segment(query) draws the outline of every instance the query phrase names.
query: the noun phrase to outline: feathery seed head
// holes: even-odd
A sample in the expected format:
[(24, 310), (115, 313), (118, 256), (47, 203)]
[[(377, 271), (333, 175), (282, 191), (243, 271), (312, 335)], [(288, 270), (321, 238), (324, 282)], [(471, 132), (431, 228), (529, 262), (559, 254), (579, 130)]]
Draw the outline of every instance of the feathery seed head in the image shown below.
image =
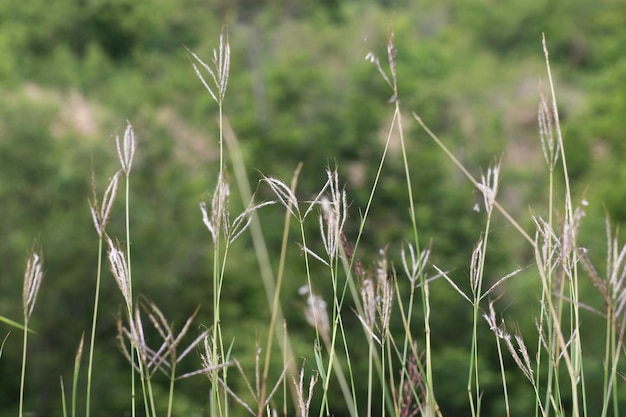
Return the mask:
[(381, 75), (386, 82), (393, 90), (393, 94), (387, 103), (395, 103), (398, 99), (396, 67), (396, 61), (397, 51), (394, 45), (394, 33), (390, 31), (387, 44), (387, 57), (391, 74), (391, 79), (387, 75), (383, 69), (378, 58), (370, 50), (364, 59), (374, 64)]
[(120, 248), (119, 242), (114, 243), (112, 239), (107, 236), (109, 265), (118, 286), (124, 298), (127, 308), (129, 311), (132, 305), (130, 282), (130, 275), (126, 257), (123, 251)]
[(476, 299), (479, 290), (478, 286), (481, 281), (483, 260), (484, 255), (483, 250), (483, 239), (481, 238), (476, 244), (472, 253), (470, 267), (470, 279), (472, 294), (474, 295), (474, 299)]
[(31, 317), (42, 280), (44, 274), (43, 269), (43, 256), (36, 241), (29, 257), (27, 260), (23, 286), (23, 309), (25, 320), (26, 321)]
[(90, 209), (95, 228), (100, 238), (104, 237), (105, 230), (109, 219), (111, 210), (117, 193), (120, 171), (118, 171), (109, 181), (103, 197), (102, 206), (100, 208), (97, 198), (95, 186), (95, 180), (92, 186), (93, 200), (90, 204)]
[(561, 241), (551, 227), (549, 223), (539, 216), (532, 216), (536, 227), (535, 246), (537, 262), (546, 277), (553, 272), (561, 262), (561, 258), (562, 248)]
[(210, 231), (214, 244), (217, 243), (220, 231), (224, 223), (228, 221), (228, 204), (230, 191), (228, 182), (224, 178), (224, 174), (220, 172), (212, 199), (210, 214), (205, 202), (201, 202), (200, 205), (203, 221), (208, 230)]
[(122, 169), (127, 177), (129, 176), (131, 171), (136, 145), (136, 141), (133, 129), (131, 124), (127, 120), (127, 125), (122, 143), (120, 143), (119, 135), (116, 135), (116, 143), (118, 155), (122, 168)]
[(549, 105), (542, 85), (540, 85), (540, 101), (538, 111), (538, 122), (541, 144), (544, 157), (548, 166), (551, 171), (555, 168), (559, 153), (559, 142), (554, 140), (554, 128), (553, 123), (554, 117), (550, 106)]
[(262, 180), (263, 182), (267, 183), (273, 192), (277, 197), (279, 202), (296, 218), (302, 222), (304, 218), (301, 214), (298, 204), (298, 200), (291, 188), (283, 181), (276, 178), (264, 176)]
[(406, 245), (408, 249), (410, 260), (410, 264), (408, 261), (404, 245), (402, 246), (401, 253), (401, 259), (405, 274), (409, 279), (413, 286), (417, 283), (421, 275), (425, 279), (424, 269), (430, 255), (430, 247), (422, 251), (417, 256), (415, 249), (411, 243), (407, 243)]
[(330, 334), (330, 322), (327, 311), (327, 304), (321, 296), (311, 291), (306, 284), (298, 289), (299, 294), (307, 297), (307, 303), (304, 309), (305, 319), (309, 325), (317, 329), (324, 340), (329, 340)]
[(293, 383), (295, 387), (299, 412), (299, 417), (308, 417), (313, 393), (313, 389), (318, 379), (318, 375), (316, 374), (312, 375), (309, 384), (308, 393), (305, 399), (305, 394), (303, 385), (304, 383), (304, 368), (301, 368), (298, 381), (294, 376), (293, 379)]
[(378, 252), (380, 256), (376, 270), (377, 302), (377, 306), (380, 322), (380, 329), (383, 336), (387, 334), (393, 307), (393, 299), (394, 295), (393, 286), (391, 282), (392, 277), (389, 276), (386, 249), (382, 249)]
[(393, 306), (393, 296), (394, 298), (393, 286), (388, 273), (386, 251), (381, 249), (379, 259), (373, 277), (369, 274), (364, 274), (360, 282), (360, 293), (364, 316), (358, 315), (359, 320), (360, 320), (369, 334), (380, 344), (383, 339), (377, 337), (374, 330), (379, 330), (382, 337), (386, 337)]
[(481, 180), (477, 187), (481, 191), (483, 195), (485, 208), (487, 213), (491, 213), (494, 205), (498, 189), (499, 181), (499, 176), (501, 161), (499, 161), (488, 168), (487, 172), (487, 176), (481, 173)]
[[(212, 66), (207, 64), (194, 53), (189, 50), (187, 51), (193, 59), (192, 64), (194, 71), (214, 100), (221, 106), (224, 100), (229, 75), (230, 61), (230, 47), (227, 34), (223, 30), (220, 34), (218, 50), (213, 49)], [(208, 84), (201, 72), (198, 63), (211, 77), (216, 88), (216, 91)]]
[(360, 289), (361, 299), (363, 307), (364, 312), (364, 316), (363, 320), (365, 325), (371, 330), (373, 330), (376, 324), (376, 293), (374, 284), (373, 280), (369, 276), (361, 281)]
[(258, 209), (267, 205), (275, 204), (274, 200), (255, 204), (253, 198), (249, 203), (248, 207), (231, 222), (230, 220), (229, 203), (230, 188), (228, 183), (224, 178), (223, 173), (220, 173), (212, 199), (210, 212), (205, 202), (201, 202), (200, 206), (203, 222), (211, 234), (213, 243), (217, 243), (220, 231), (223, 231), (226, 240), (229, 244), (234, 242), (248, 227), (252, 220), (252, 214)]
[(141, 302), (141, 307), (148, 315), (149, 321), (162, 339), (159, 346), (155, 348), (149, 346), (144, 333), (144, 327), (139, 306), (135, 307), (134, 315), (130, 317), (128, 327), (122, 325), (122, 319), (118, 317), (118, 341), (127, 359), (132, 363), (133, 361), (127, 347), (129, 342), (134, 346), (138, 353), (144, 369), (150, 376), (158, 370), (169, 375), (174, 365), (178, 363), (203, 340), (208, 333), (206, 329), (188, 345), (182, 352), (178, 351), (183, 338), (188, 332), (194, 319), (198, 312), (199, 308), (188, 318), (180, 332), (176, 335), (173, 327), (159, 308), (151, 301)]
[(328, 179), (326, 184), (323, 189), (328, 189), (328, 196), (325, 195), (318, 199), (322, 209), (319, 219), (320, 228), (322, 240), (330, 263), (334, 261), (338, 255), (339, 251), (339, 246), (345, 223), (347, 219), (347, 196), (345, 190), (339, 188), (338, 173), (336, 169), (332, 171), (328, 168), (326, 171)]

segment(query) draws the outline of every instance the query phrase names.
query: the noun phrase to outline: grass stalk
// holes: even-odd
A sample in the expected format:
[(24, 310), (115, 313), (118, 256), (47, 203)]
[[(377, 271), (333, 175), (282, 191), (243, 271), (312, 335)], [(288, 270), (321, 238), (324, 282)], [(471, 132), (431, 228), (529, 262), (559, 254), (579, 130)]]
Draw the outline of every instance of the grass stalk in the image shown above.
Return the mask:
[(95, 345), (95, 339), (98, 311), (99, 307), (100, 289), (102, 269), (103, 237), (99, 237), (98, 246), (97, 274), (96, 279), (96, 286), (94, 298), (94, 308), (92, 318), (92, 322), (90, 338), (90, 342), (88, 358), (86, 392), (85, 407), (85, 416), (90, 417), (91, 405), (91, 386), (92, 382), (93, 360)]
[[(286, 322), (281, 303), (274, 304), (274, 295), (276, 291), (276, 285), (264, 234), (257, 213), (251, 213), (250, 233), (266, 295), (268, 306), (276, 315), (276, 322)], [(242, 201), (252, 201), (253, 195), (246, 171), (246, 167), (237, 138), (227, 118), (222, 120), (224, 131), (224, 140), (232, 163), (238, 190)], [(298, 372), (295, 367), (295, 358), (286, 326), (285, 326), (282, 333), (276, 325), (274, 335), (284, 356), (284, 364), (288, 367), (290, 375), (294, 375)], [(297, 398), (297, 391), (294, 383), (288, 383), (292, 399)], [(305, 260), (307, 273), (309, 277), (308, 257), (305, 253)]]
[(28, 340), (28, 318), (25, 317), (24, 323), (23, 340), (22, 360), (22, 364), (20, 380), (19, 403), (19, 409), (18, 416), (23, 417), (24, 413), (23, 412), (24, 392), (25, 382), (25, 375), (26, 363)]
[[(267, 385), (270, 368), (270, 361), (272, 349), (272, 344), (278, 313), (278, 307), (280, 299), (280, 292), (284, 275), (285, 264), (291, 216), (290, 206), (286, 208), (283, 226), (283, 231), (279, 264), (274, 295), (271, 311), (271, 319), (268, 334), (261, 386), (261, 392), (259, 398), (259, 408), (257, 411), (257, 417), (262, 417), (264, 411), (262, 406), (265, 402), (267, 391)], [(291, 193), (294, 194), (301, 168), (300, 164), (296, 169), (292, 177), (290, 189)]]
[[(572, 334), (576, 335), (571, 345), (571, 362), (568, 367), (572, 394), (572, 415), (576, 417), (580, 415), (579, 394), (578, 390), (579, 381), (581, 387), (583, 415), (586, 415), (586, 403), (584, 374), (582, 364), (582, 348), (580, 340), (580, 311), (578, 270), (576, 259), (577, 255), (574, 249), (573, 253), (567, 253), (572, 266), (572, 278), (569, 282), (572, 315), (571, 319)], [(549, 59), (549, 54), (544, 34), (542, 40), (552, 102), (552, 109), (559, 146), (565, 186), (565, 201), (566, 223), (572, 229), (571, 236), (566, 237), (572, 240), (570, 244), (572, 248), (576, 248), (577, 239), (576, 222), (571, 196), (570, 181), (562, 133), (560, 125), (557, 102)], [(571, 233), (568, 229), (563, 233)]]
[(100, 207), (97, 199), (95, 181), (95, 176), (92, 170), (92, 185), (93, 201), (90, 202), (90, 208), (95, 229), (98, 235), (98, 254), (96, 280), (92, 321), (88, 359), (85, 410), (85, 416), (89, 417), (91, 409), (91, 390), (94, 352), (95, 346), (95, 340), (100, 294), (104, 237), (106, 232), (106, 227), (117, 192), (120, 170), (111, 178), (103, 197), (102, 207)]
[(43, 257), (40, 251), (37, 240), (35, 242), (29, 258), (27, 259), (23, 287), (23, 294), (22, 298), (23, 304), (23, 319), (24, 323), (21, 373), (20, 378), (19, 405), (18, 413), (19, 417), (23, 417), (24, 413), (23, 407), (24, 401), (25, 380), (27, 359), (29, 323), (32, 314), (43, 277)]

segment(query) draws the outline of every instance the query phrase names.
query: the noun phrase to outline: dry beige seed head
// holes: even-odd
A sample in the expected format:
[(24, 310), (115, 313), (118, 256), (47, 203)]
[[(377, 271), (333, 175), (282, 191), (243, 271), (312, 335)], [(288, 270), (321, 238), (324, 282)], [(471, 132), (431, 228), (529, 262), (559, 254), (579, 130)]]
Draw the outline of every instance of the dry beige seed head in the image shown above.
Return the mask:
[(259, 209), (265, 206), (274, 204), (274, 201), (266, 201), (258, 204), (254, 202), (254, 195), (253, 198), (246, 209), (241, 213), (231, 222), (229, 221), (224, 223), (224, 229), (226, 238), (229, 243), (233, 243), (251, 224), (253, 214)]
[(538, 111), (538, 122), (541, 144), (544, 157), (550, 170), (554, 170), (559, 154), (559, 142), (554, 140), (554, 128), (553, 123), (554, 117), (544, 92), (543, 86), (540, 85), (540, 101)]
[(299, 381), (294, 376), (293, 383), (295, 387), (300, 417), (308, 417), (313, 393), (313, 389), (318, 379), (318, 374), (312, 375), (309, 383), (308, 393), (305, 399), (305, 394), (303, 385), (304, 383), (304, 368), (302, 368), (299, 375)]
[(212, 198), (210, 212), (205, 202), (201, 202), (200, 206), (203, 222), (211, 234), (214, 245), (218, 240), (220, 232), (223, 231), (223, 235), (229, 244), (234, 242), (249, 226), (252, 220), (252, 216), (256, 210), (267, 205), (275, 204), (274, 200), (256, 204), (253, 197), (246, 209), (241, 213), (231, 222), (229, 208), (229, 198), (230, 192), (229, 183), (224, 179), (224, 175), (220, 172), (214, 193)]
[(366, 55), (365, 59), (374, 64), (383, 78), (392, 89), (393, 90), (393, 94), (387, 103), (395, 103), (398, 99), (396, 68), (396, 61), (397, 51), (394, 44), (394, 33), (390, 31), (387, 44), (387, 54), (388, 62), (391, 74), (391, 79), (387, 75), (383, 69), (378, 58), (371, 51)]
[(595, 285), (605, 288), (603, 294), (607, 306), (611, 306), (615, 311), (615, 316), (620, 318), (622, 327), (626, 318), (624, 315), (624, 311), (626, 304), (626, 245), (622, 246), (620, 250), (617, 237), (619, 230), (614, 234), (617, 236), (612, 236), (610, 222), (607, 216), (606, 223), (607, 249), (607, 275), (605, 279), (601, 280), (596, 272), (590, 274), (595, 283), (600, 282)]
[[(149, 321), (160, 337), (160, 344), (155, 347), (148, 346), (148, 341), (153, 342), (159, 338), (152, 337), (147, 339), (145, 335), (143, 322), (139, 306), (135, 306), (134, 316), (128, 318), (128, 327), (124, 326), (120, 317), (118, 321), (118, 340), (125, 356), (132, 363), (131, 357), (127, 347), (129, 343), (135, 347), (144, 370), (150, 375), (154, 374), (157, 370), (173, 377), (174, 365), (178, 363), (208, 335), (209, 330), (205, 330), (198, 336), (180, 353), (179, 350), (182, 340), (188, 332), (194, 319), (198, 312), (199, 308), (188, 318), (180, 332), (176, 335), (173, 327), (159, 308), (152, 301), (146, 300), (141, 304), (142, 309), (148, 314)], [(190, 377), (189, 373), (178, 378)]]
[(324, 340), (330, 340), (330, 322), (327, 310), (327, 304), (321, 296), (311, 291), (306, 285), (299, 288), (299, 294), (307, 297), (307, 303), (304, 309), (305, 318), (306, 322), (317, 330)]
[(32, 314), (36, 302), (36, 298), (43, 278), (43, 256), (38, 247), (38, 243), (36, 242), (27, 261), (24, 278), (23, 293), (23, 306), (25, 319), (28, 320)]
[(322, 239), (330, 264), (338, 257), (339, 245), (347, 217), (347, 196), (345, 190), (339, 188), (338, 173), (336, 169), (332, 171), (328, 168), (326, 171), (328, 179), (324, 189), (328, 189), (328, 196), (323, 196), (319, 199), (322, 209), (319, 219), (320, 229)]
[(298, 200), (296, 196), (289, 186), (284, 181), (271, 177), (263, 177), (262, 181), (267, 183), (277, 197), (279, 202), (296, 218), (300, 220), (304, 219), (302, 218), (298, 204)]
[(496, 197), (499, 183), (500, 161), (496, 162), (487, 171), (487, 175), (481, 174), (481, 182), (477, 186), (483, 195), (485, 208), (488, 213), (491, 213)]
[(361, 281), (360, 291), (364, 314), (363, 321), (367, 328), (372, 332), (374, 328), (376, 323), (376, 295), (374, 283), (372, 279), (368, 277)]
[(562, 248), (561, 241), (551, 227), (549, 223), (539, 216), (532, 216), (536, 227), (535, 247), (537, 263), (545, 276), (547, 276), (553, 272), (561, 262), (561, 258)]
[(512, 357), (524, 375), (530, 382), (534, 384), (533, 375), (534, 373), (528, 352), (525, 344), (518, 330), (516, 331), (514, 337), (517, 343), (518, 349), (515, 348), (513, 344), (511, 335), (505, 332), (503, 338)]
[(126, 257), (123, 251), (119, 249), (120, 245), (113, 242), (111, 238), (107, 236), (109, 265), (118, 286), (124, 298), (127, 308), (130, 309), (132, 305), (130, 281), (130, 273), (129, 271)]
[(471, 256), (470, 271), (470, 280), (472, 293), (475, 299), (477, 298), (479, 289), (478, 287), (481, 281), (483, 260), (484, 255), (483, 250), (483, 240), (481, 237), (475, 246)]
[[(381, 344), (384, 337), (386, 337), (393, 306), (393, 299), (394, 295), (392, 283), (388, 273), (386, 251), (381, 249), (377, 267), (373, 275), (365, 273), (360, 282), (360, 292), (363, 309), (363, 314), (356, 315), (366, 330), (377, 343)], [(379, 331), (381, 338), (377, 336), (375, 330)]]
[(230, 191), (228, 182), (225, 180), (222, 172), (220, 172), (212, 199), (210, 214), (205, 202), (201, 202), (200, 205), (204, 224), (211, 233), (214, 244), (217, 244), (219, 233), (222, 228), (224, 223), (228, 221), (228, 206)]
[(109, 181), (103, 197), (102, 206), (100, 208), (97, 198), (95, 185), (95, 181), (92, 177), (92, 183), (93, 202), (90, 201), (90, 209), (95, 228), (100, 238), (104, 236), (105, 231), (110, 215), (111, 209), (117, 193), (120, 171), (118, 171)]
[(424, 272), (425, 267), (428, 262), (430, 254), (430, 248), (421, 251), (418, 256), (412, 244), (408, 243), (406, 245), (408, 249), (410, 257), (410, 263), (408, 262), (404, 244), (401, 251), (402, 266), (403, 265), (405, 274), (409, 279), (413, 286), (418, 282), (420, 276), (426, 280), (427, 278)]
[(122, 168), (126, 176), (129, 176), (131, 170), (136, 146), (136, 142), (134, 132), (131, 124), (127, 121), (127, 126), (125, 131), (123, 141), (121, 145), (119, 135), (116, 135), (116, 143), (118, 155)]
[[(229, 75), (230, 59), (230, 47), (227, 35), (222, 31), (220, 35), (218, 50), (213, 50), (212, 67), (204, 62), (194, 53), (189, 50), (188, 51), (193, 59), (192, 65), (196, 74), (212, 97), (220, 105), (223, 103)], [(198, 64), (208, 72), (211, 77), (216, 88), (217, 93), (208, 85), (197, 64)]]
[(376, 270), (377, 302), (377, 307), (380, 323), (380, 330), (383, 337), (386, 336), (390, 321), (393, 305), (393, 299), (394, 295), (393, 286), (391, 282), (392, 277), (389, 276), (388, 269), (386, 250), (381, 249), (379, 253), (380, 256)]

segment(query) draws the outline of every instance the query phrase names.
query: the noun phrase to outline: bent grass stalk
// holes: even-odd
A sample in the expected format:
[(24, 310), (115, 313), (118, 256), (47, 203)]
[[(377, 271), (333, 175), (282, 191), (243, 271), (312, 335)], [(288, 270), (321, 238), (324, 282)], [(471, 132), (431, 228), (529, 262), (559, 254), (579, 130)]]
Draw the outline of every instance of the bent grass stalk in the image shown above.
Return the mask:
[(91, 388), (96, 329), (99, 305), (99, 301), (102, 271), (102, 263), (104, 238), (106, 231), (106, 226), (108, 222), (113, 204), (117, 193), (119, 178), (121, 171), (118, 171), (110, 180), (103, 196), (102, 207), (99, 206), (96, 192), (95, 179), (95, 174), (92, 170), (92, 195), (93, 201), (90, 201), (90, 209), (95, 228), (98, 235), (98, 251), (97, 270), (94, 303), (88, 360), (85, 412), (86, 417), (90, 417), (91, 405)]
[[(204, 86), (218, 106), (219, 140), (219, 166), (218, 187), (224, 176), (224, 153), (223, 149), (224, 125), (223, 107), (230, 69), (230, 45), (225, 30), (221, 30), (219, 41), (219, 48), (213, 50), (212, 66), (207, 64), (194, 53), (188, 50), (194, 71)], [(213, 262), (213, 276), (212, 280), (213, 290), (213, 307), (214, 319), (212, 328), (213, 334), (212, 340), (213, 346), (212, 352), (214, 356), (212, 359), (213, 363), (218, 363), (218, 356), (224, 357), (224, 347), (221, 330), (219, 309), (225, 263), (225, 253), (221, 267), (219, 259), (222, 255), (220, 248), (220, 238), (218, 232), (218, 238), (214, 239)], [(217, 369), (212, 380), (211, 415), (223, 415), (219, 401)], [(210, 75), (214, 86), (210, 86), (205, 79), (200, 69), (204, 70)], [(227, 367), (222, 370), (225, 380), (227, 375)], [(228, 407), (225, 403), (224, 410), (228, 413)], [(227, 402), (226, 395), (223, 400)], [(219, 216), (224, 215), (220, 212)]]
[[(580, 341), (579, 284), (577, 263), (575, 259), (577, 255), (574, 249), (573, 253), (569, 253), (569, 261), (573, 263), (572, 278), (569, 283), (570, 285), (570, 291), (573, 327), (572, 331), (576, 336), (571, 346), (572, 363), (565, 362), (568, 368), (572, 393), (572, 413), (574, 417), (580, 416), (579, 405), (579, 401), (578, 382), (580, 381), (580, 391), (582, 395), (583, 415), (586, 415), (585, 379), (582, 364), (582, 347)], [(561, 129), (554, 85), (549, 59), (549, 54), (545, 37), (542, 33), (542, 41), (552, 101), (552, 108), (559, 147), (562, 166), (565, 189), (565, 201), (566, 223), (571, 229), (572, 235), (567, 237), (572, 237), (571, 247), (575, 249), (577, 242), (576, 221), (572, 202), (570, 184), (569, 174)], [(565, 230), (564, 233), (569, 233), (571, 230)]]
[[(274, 273), (271, 265), (270, 258), (264, 235), (258, 216), (255, 211), (250, 218), (250, 232), (258, 264), (266, 295), (268, 308), (275, 307), (276, 322), (285, 324), (285, 317), (280, 303), (274, 304), (274, 295), (277, 291)], [(252, 201), (253, 197), (242, 154), (237, 138), (229, 123), (227, 118), (224, 118), (223, 125), (225, 129), (224, 136), (225, 142), (232, 162), (238, 189), (240, 193), (242, 201)], [(275, 326), (274, 336), (278, 342), (284, 357), (284, 363), (288, 368), (289, 374), (294, 375), (298, 372), (295, 367), (295, 357), (286, 326), (281, 334), (279, 327)], [(297, 387), (293, 382), (288, 385), (293, 399), (298, 398)], [(308, 261), (305, 260), (308, 272)], [(267, 337), (273, 337), (269, 333)]]
[[(271, 318), (266, 348), (261, 385), (261, 390), (259, 398), (259, 406), (257, 412), (257, 417), (262, 417), (265, 411), (262, 407), (266, 400), (268, 379), (270, 368), (270, 361), (273, 338), (272, 336), (275, 330), (276, 322), (278, 315), (278, 308), (280, 293), (284, 276), (287, 246), (291, 213), (291, 209), (297, 209), (297, 201), (293, 207), (293, 200), (289, 199), (285, 212), (285, 218), (283, 224), (283, 234), (279, 261), (279, 265), (276, 280), (276, 287), (271, 308)], [(294, 195), (301, 167), (299, 164), (294, 173), (289, 190), (290, 194)]]
[[(371, 51), (365, 58), (375, 65), (383, 78), (392, 90), (392, 95), (388, 102), (394, 104), (394, 111), (380, 168), (390, 142), (394, 128), (398, 132), (401, 149), (409, 207), (409, 215), (411, 223), (413, 238), (413, 244), (419, 254), (420, 244), (414, 204), (413, 189), (403, 129), (396, 70), (396, 61), (397, 51), (394, 44), (394, 32), (389, 32), (387, 47), (387, 54), (390, 76), (384, 71), (377, 57)], [(424, 279), (423, 269), (420, 269), (418, 274), (420, 283), (422, 305), (424, 316), (425, 350), (425, 368), (426, 406), (424, 411), (433, 415), (440, 414), (435, 397), (432, 373), (432, 357), (430, 319), (430, 303), (428, 282)], [(405, 336), (403, 343), (401, 363), (406, 365), (409, 346), (413, 343)], [(410, 330), (414, 292), (412, 287), (406, 326)], [(400, 380), (403, 384), (403, 375)], [(371, 196), (373, 197), (374, 185)], [(380, 169), (376, 177), (380, 174)]]

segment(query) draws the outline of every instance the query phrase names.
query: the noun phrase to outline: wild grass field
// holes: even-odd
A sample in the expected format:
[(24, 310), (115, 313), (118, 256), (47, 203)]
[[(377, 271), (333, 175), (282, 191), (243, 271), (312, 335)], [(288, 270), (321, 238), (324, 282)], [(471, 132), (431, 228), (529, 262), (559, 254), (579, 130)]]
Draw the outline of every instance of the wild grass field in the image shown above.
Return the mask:
[[(129, 364), (128, 390), (131, 415), (173, 415), (176, 380), (206, 376), (206, 415), (238, 415), (237, 408), (253, 415), (335, 415), (335, 400), (329, 390), (338, 388), (348, 415), (443, 416), (436, 386), (447, 382), (433, 380), (433, 362), (437, 359), (431, 337), (431, 291), (437, 290), (436, 281), (444, 281), (464, 300), (473, 325), (465, 331), (472, 335), (467, 369), (456, 369), (458, 379), (466, 379), (467, 398), (472, 415), (483, 415), (482, 373), (478, 353), (483, 347), (477, 329), (486, 325), (492, 332), (500, 369), (502, 414), (512, 415), (507, 376), (514, 371), (525, 377), (536, 415), (619, 415), (619, 385), (623, 378), (618, 366), (623, 351), (624, 261), (626, 246), (621, 248), (607, 219), (607, 275), (599, 273), (577, 238), (587, 201), (575, 202), (571, 196), (565, 150), (545, 39), (544, 44), (548, 83), (539, 96), (538, 124), (541, 148), (550, 185), (545, 191), (548, 213), (532, 213), (534, 231), (526, 231), (498, 201), (501, 162), (498, 158), (476, 179), (415, 112), (411, 116), (483, 196), (473, 209), (483, 213), (483, 229), (469, 258), (469, 285), (454, 282), (444, 268), (429, 261), (431, 248), (420, 243), (412, 178), (419, 174), (407, 156), (396, 65), (394, 34), (390, 31), (385, 62), (371, 52), (366, 56), (388, 85), (393, 114), (368, 201), (356, 221), (358, 233), (350, 240), (344, 232), (348, 217), (348, 191), (340, 181), (337, 168), (329, 164), (324, 185), (312, 199), (297, 198), (299, 166), (289, 181), (265, 175), (259, 184), (272, 191), (273, 199), (255, 202), (235, 136), (227, 129), (222, 111), (230, 68), (230, 44), (224, 32), (208, 63), (188, 50), (196, 74), (218, 107), (219, 171), (210, 201), (200, 203), (201, 218), (212, 242), (212, 323), (193, 326), (197, 309), (177, 331), (154, 301), (137, 296), (132, 279), (132, 171), (136, 148), (135, 134), (129, 121), (123, 136), (115, 138), (120, 168), (110, 179), (99, 201), (95, 183), (90, 208), (99, 246), (98, 270), (91, 331), (86, 346), (80, 338), (72, 381), (61, 380), (60, 390), (64, 415), (90, 415), (92, 366), (99, 309), (100, 281), (107, 262), (125, 303), (117, 318), (117, 341)], [(254, 369), (245, 369), (231, 351), (236, 340), (224, 340), (220, 315), (230, 248), (242, 233), (251, 232), (259, 264), (264, 268), (270, 320), (265, 344), (259, 344)], [(392, 138), (398, 139), (404, 168), (408, 211), (413, 237), (401, 244), (400, 265), (389, 262), (387, 248), (381, 248), (376, 262), (369, 268), (359, 259), (359, 246), (387, 157)], [(306, 320), (315, 331), (307, 361), (294, 355), (280, 295), (285, 274), (284, 263), (291, 221), (301, 229), (298, 241), (306, 272), (306, 283), (298, 290), (306, 299), (303, 309)], [(485, 276), (485, 261), (491, 253), (490, 239), (492, 215), (503, 216), (512, 228), (511, 233), (532, 248), (535, 261), (489, 283)], [(523, 335), (513, 322), (505, 323), (498, 300), (506, 294), (508, 282), (524, 269), (531, 269), (538, 290), (536, 303), (528, 309), (536, 325), (536, 334)], [(31, 319), (44, 273), (44, 257), (37, 241), (27, 262), (23, 289), (23, 325), (2, 319), (23, 333), (23, 348), (19, 416), (25, 415), (23, 405)], [(601, 388), (588, 386), (581, 315), (588, 309), (605, 318), (605, 333)], [(284, 210), (283, 237), (277, 272), (272, 273), (256, 211), (267, 208)], [(106, 234), (117, 192), (124, 197), (126, 233), (121, 241)], [(310, 274), (312, 262), (324, 264), (333, 292), (327, 300), (317, 293), (316, 283), (321, 277)], [(584, 273), (605, 303), (601, 310), (589, 304), (580, 288)], [(230, 213), (230, 176), (248, 204), (241, 213)], [(346, 315), (354, 315), (364, 330), (358, 340), (346, 337)], [(185, 357), (199, 355), (200, 369), (180, 374), (176, 367)], [(304, 225), (312, 220), (319, 223), (320, 249), (308, 245), (310, 231)], [(351, 356), (352, 346), (364, 343), (368, 352), (357, 368)], [(153, 380), (162, 373), (170, 383), (168, 391), (155, 390)], [(282, 359), (279, 374), (270, 376), (274, 349)], [(77, 389), (86, 388), (85, 410), (77, 410)], [(389, 327), (394, 314), (403, 324), (395, 332)], [(566, 188), (559, 195), (552, 183), (562, 180)], [(366, 380), (366, 391), (358, 394), (355, 385)], [(413, 309), (421, 310), (422, 321), (416, 324)], [(80, 373), (86, 373), (86, 387), (78, 385)], [(83, 354), (88, 357), (86, 367), (81, 368)]]
[[(29, 149), (3, 144), (5, 167), (32, 158), (44, 167), (0, 182), (19, 197), (7, 203), (6, 213), (33, 208), (46, 228), (37, 235), (7, 234), (6, 246), (32, 247), (25, 263), (21, 305), (16, 280), (4, 284), (0, 310), (0, 374), (6, 390), (0, 396), (0, 415), (172, 415), (497, 416), (618, 416), (625, 402), (623, 365), (625, 246), (621, 244), (614, 195), (603, 196), (606, 184), (595, 186), (603, 171), (587, 176), (584, 161), (619, 160), (619, 148), (601, 141), (585, 149), (578, 133), (563, 129), (562, 120), (580, 114), (581, 100), (565, 75), (553, 76), (550, 35), (539, 36), (533, 63), (524, 62), (517, 71), (536, 69), (536, 61), (544, 61), (538, 81), (520, 84), (519, 103), (511, 103), (506, 93), (467, 86), (464, 79), (480, 79), (478, 68), (446, 70), (454, 52), (428, 46), (412, 47), (402, 30), (407, 21), (399, 17), (400, 37), (392, 24), (359, 50), (362, 66), (350, 74), (328, 68), (336, 80), (319, 78), (305, 52), (291, 61), (278, 48), (271, 58), (300, 65), (266, 71), (236, 67), (245, 51), (230, 48), (232, 28), (224, 27), (208, 48), (183, 47), (181, 56), (203, 97), (201, 109), (209, 114), (202, 131), (187, 126), (175, 109), (135, 106), (130, 98), (120, 106), (136, 110), (139, 127), (131, 113), (122, 130), (101, 142), (89, 127), (111, 117), (74, 95), (74, 108), (55, 114), (56, 96), (32, 84), (23, 94), (40, 100), (35, 115), (51, 123), (55, 144), (45, 141), (44, 124), (24, 123), (19, 132), (38, 146)], [(4, 129), (28, 119), (28, 100), (17, 99), (3, 109)], [(511, 105), (513, 121), (501, 119), (500, 113), (473, 119), (462, 107), (484, 106), (490, 99), (498, 110)], [(340, 48), (328, 33), (316, 52), (328, 54), (330, 65), (342, 68)], [(511, 125), (533, 126), (534, 137), (499, 141), (484, 133), (520, 134)], [(76, 120), (88, 143), (77, 144), (63, 120)], [(264, 91), (258, 77), (275, 78), (285, 89)], [(414, 81), (409, 63), (417, 62), (418, 72), (432, 75), (428, 82)], [(349, 90), (338, 104), (328, 98), (335, 85)], [(254, 101), (246, 103), (233, 89), (249, 87)], [(175, 139), (155, 145), (148, 133), (162, 133)], [(242, 104), (255, 108), (251, 115), (230, 114)], [(16, 259), (7, 259), (5, 273), (15, 277)], [(356, 111), (360, 122), (336, 128)], [(446, 86), (433, 84), (444, 71), (450, 71)], [(72, 150), (60, 161), (55, 146)], [(282, 112), (297, 114), (298, 123), (281, 117)], [(70, 227), (60, 221), (67, 214), (76, 219)], [(460, 102), (445, 99), (458, 88)], [(619, 173), (612, 186), (620, 196)], [(111, 96), (135, 91), (111, 89)], [(55, 181), (47, 189), (34, 184)], [(495, 65), (483, 54), (484, 66)], [(88, 237), (75, 231), (90, 228)], [(433, 61), (418, 60), (423, 52)], [(315, 34), (314, 24), (303, 33)], [(75, 177), (76, 165), (85, 176)]]

